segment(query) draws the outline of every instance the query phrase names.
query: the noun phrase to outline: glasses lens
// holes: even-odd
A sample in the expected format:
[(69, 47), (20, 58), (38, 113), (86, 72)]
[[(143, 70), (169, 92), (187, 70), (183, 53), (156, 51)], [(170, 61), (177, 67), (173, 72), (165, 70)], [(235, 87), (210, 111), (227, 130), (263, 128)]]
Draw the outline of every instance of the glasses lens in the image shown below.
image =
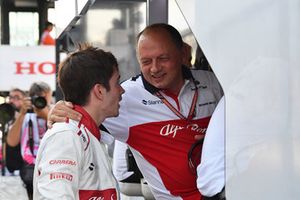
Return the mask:
[(9, 99), (12, 100), (20, 100), (20, 97), (18, 96), (9, 96)]

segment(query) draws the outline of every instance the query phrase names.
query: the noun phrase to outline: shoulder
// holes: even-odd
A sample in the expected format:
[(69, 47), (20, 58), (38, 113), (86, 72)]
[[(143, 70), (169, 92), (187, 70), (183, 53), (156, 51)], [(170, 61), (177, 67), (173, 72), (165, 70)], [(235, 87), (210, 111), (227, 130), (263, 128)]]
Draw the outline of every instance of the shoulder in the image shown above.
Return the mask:
[(212, 87), (219, 87), (220, 85), (220, 84), (217, 78), (213, 72), (202, 70), (191, 70), (192, 73), (195, 80), (201, 85), (205, 87), (205, 86)]
[(63, 151), (72, 152), (70, 151), (83, 152), (87, 150), (87, 149), (90, 145), (91, 136), (83, 126), (79, 127), (78, 126), (78, 122), (71, 120), (68, 123), (64, 122), (59, 123), (55, 123), (51, 129), (48, 129), (43, 138), (40, 147), (41, 149), (48, 148), (60, 148), (62, 152)]
[(55, 123), (51, 129), (48, 129), (44, 137), (43, 136), (43, 140), (47, 140), (49, 138), (54, 137), (58, 137), (62, 140), (66, 139), (77, 138), (78, 136), (78, 134), (77, 134), (80, 130), (77, 125), (78, 123), (78, 122), (71, 120), (67, 123), (68, 122), (59, 122)]
[(128, 90), (136, 88), (139, 88), (143, 86), (141, 75), (138, 75), (136, 76), (126, 80), (121, 84), (124, 89), (126, 90), (126, 89)]
[(122, 96), (122, 103), (123, 103), (129, 99), (135, 99), (139, 96), (136, 94), (142, 95), (146, 92), (145, 87), (144, 87), (142, 79), (140, 75), (133, 77), (123, 82), (121, 85), (125, 91), (125, 92)]
[(209, 71), (201, 70), (196, 70), (192, 69), (191, 72), (193, 75), (195, 79), (199, 79), (200, 78), (205, 79), (209, 79), (213, 78), (214, 79), (216, 78), (214, 73)]
[(48, 138), (60, 136), (60, 133), (63, 136), (68, 136), (68, 137), (72, 136), (72, 133), (76, 132), (76, 128), (69, 124), (70, 123), (62, 122), (56, 122), (50, 130), (49, 128), (43, 138), (43, 140), (50, 139)]

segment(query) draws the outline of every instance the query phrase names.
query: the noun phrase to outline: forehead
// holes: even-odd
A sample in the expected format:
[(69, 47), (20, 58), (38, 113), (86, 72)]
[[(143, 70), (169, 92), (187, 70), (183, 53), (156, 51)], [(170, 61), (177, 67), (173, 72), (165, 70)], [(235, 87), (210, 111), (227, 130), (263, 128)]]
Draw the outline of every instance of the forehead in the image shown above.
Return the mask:
[(110, 81), (118, 80), (120, 77), (119, 70), (115, 68), (111, 77), (110, 76)]
[(19, 91), (12, 91), (9, 93), (12, 97), (12, 95), (15, 96), (23, 96), (23, 94)]
[(165, 30), (163, 29), (156, 29), (154, 30), (149, 30), (143, 33), (140, 37), (138, 41), (138, 44), (144, 44), (146, 42), (153, 42), (153, 43), (157, 42), (161, 43), (163, 41), (164, 44), (169, 44), (169, 45), (173, 44), (174, 46), (174, 43), (172, 42), (170, 34)]
[(169, 34), (169, 33), (162, 29), (160, 29), (156, 31), (152, 31), (144, 33), (141, 35), (138, 41), (138, 46), (137, 51), (138, 49), (138, 54), (142, 54), (147, 53), (152, 50), (164, 51), (168, 51), (169, 54), (171, 50), (174, 51), (179, 51), (179, 50), (174, 43), (171, 38)]

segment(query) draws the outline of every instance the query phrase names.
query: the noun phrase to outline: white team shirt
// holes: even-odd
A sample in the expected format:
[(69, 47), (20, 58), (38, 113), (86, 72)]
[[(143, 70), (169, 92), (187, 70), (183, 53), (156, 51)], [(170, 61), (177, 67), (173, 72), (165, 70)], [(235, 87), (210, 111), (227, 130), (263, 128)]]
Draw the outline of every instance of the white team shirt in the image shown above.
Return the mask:
[(124, 143), (117, 140), (115, 142), (115, 146), (113, 156), (113, 172), (117, 180), (120, 181), (124, 180), (129, 177), (135, 173), (132, 171), (128, 171), (128, 168), (126, 156), (126, 151), (128, 148), (127, 144)]
[[(198, 89), (198, 98), (195, 111), (195, 117), (190, 121), (181, 119), (170, 110), (157, 96), (153, 95), (153, 87), (143, 80), (141, 76), (134, 78), (123, 83), (122, 86), (125, 90), (120, 105), (120, 115), (116, 118), (110, 118), (105, 120), (104, 125), (108, 130), (116, 139), (127, 143), (131, 148), (139, 168), (151, 189), (153, 194), (156, 199), (178, 199), (189, 200), (200, 199), (201, 195), (197, 188), (196, 181), (196, 175), (192, 173), (188, 165), (188, 152), (191, 146), (195, 141), (194, 136), (200, 134), (205, 134), (210, 117), (222, 95), (222, 90), (214, 75), (210, 72), (198, 70), (193, 70), (193, 76), (196, 81), (196, 86)], [(172, 97), (164, 94), (165, 98), (186, 117), (188, 114), (195, 91), (195, 83), (190, 79), (186, 79), (185, 83), (177, 97)]]
[(111, 164), (109, 163), (108, 156), (105, 145), (100, 141), (100, 132), (94, 121), (91, 122), (91, 118), (86, 117), (86, 112), (81, 121), (78, 122), (71, 120), (67, 123), (55, 123), (53, 127), (47, 131), (41, 142), (36, 161), (34, 176), (34, 199), (68, 199), (77, 200), (87, 199), (116, 200), (120, 198), (117, 190), (117, 183), (112, 174)]

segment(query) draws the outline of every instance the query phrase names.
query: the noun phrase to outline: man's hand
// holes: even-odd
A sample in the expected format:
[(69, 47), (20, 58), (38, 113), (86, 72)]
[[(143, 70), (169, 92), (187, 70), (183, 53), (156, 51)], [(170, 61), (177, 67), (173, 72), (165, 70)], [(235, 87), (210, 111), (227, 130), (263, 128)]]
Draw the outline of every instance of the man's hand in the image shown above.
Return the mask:
[(48, 119), (47, 124), (48, 128), (52, 128), (52, 125), (56, 122), (65, 122), (69, 119), (68, 118), (78, 121), (80, 121), (82, 116), (81, 114), (74, 110), (73, 109), (73, 104), (70, 102), (62, 101), (58, 101), (50, 110), (48, 115)]
[(28, 110), (32, 109), (32, 105), (31, 101), (29, 97), (27, 97), (23, 99), (21, 108), (20, 109), (19, 114), (24, 115), (26, 114)]

